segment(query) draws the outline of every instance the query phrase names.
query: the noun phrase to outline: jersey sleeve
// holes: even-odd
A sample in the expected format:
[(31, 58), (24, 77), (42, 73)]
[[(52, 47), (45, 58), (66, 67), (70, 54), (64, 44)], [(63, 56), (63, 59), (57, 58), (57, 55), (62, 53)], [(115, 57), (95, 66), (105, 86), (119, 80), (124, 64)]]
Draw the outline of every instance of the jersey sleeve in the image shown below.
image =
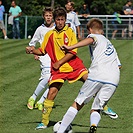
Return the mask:
[(19, 13), (23, 12), (22, 11), (21, 9), (18, 5)]
[(9, 12), (10, 14), (12, 11), (12, 7), (10, 7)]
[(86, 37), (88, 38), (92, 38), (94, 40), (92, 44), (90, 45), (96, 46), (97, 42), (97, 38), (92, 34), (90, 34)]
[(45, 51), (46, 47), (48, 44), (49, 42), (50, 44), (50, 35), (48, 31), (45, 35), (43, 40), (44, 40), (42, 43), (41, 47), (39, 48), (42, 53), (45, 54), (46, 52)]
[(2, 8), (2, 12), (5, 12), (5, 9), (3, 5)]
[(119, 59), (118, 55), (117, 54), (117, 59), (118, 67), (121, 67), (122, 65)]
[(29, 46), (34, 46), (35, 47), (37, 43), (37, 41), (38, 43), (41, 38), (39, 30), (39, 28), (37, 28), (29, 44)]
[(75, 23), (74, 21), (75, 25), (75, 26), (79, 26), (80, 24), (77, 14), (75, 12)]

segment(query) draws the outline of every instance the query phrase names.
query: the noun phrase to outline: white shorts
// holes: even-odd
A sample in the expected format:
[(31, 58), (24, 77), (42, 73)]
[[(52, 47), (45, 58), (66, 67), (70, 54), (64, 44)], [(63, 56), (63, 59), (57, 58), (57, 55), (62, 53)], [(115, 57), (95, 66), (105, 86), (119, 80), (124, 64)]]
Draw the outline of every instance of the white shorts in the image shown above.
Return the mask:
[(48, 54), (47, 54), (43, 56), (39, 56), (40, 63), (41, 71), (41, 76), (39, 80), (41, 80), (45, 78), (47, 78), (49, 81), (49, 79), (51, 75), (51, 60)]
[(107, 105), (107, 103), (114, 93), (116, 89), (116, 86), (114, 86), (110, 84), (106, 84), (98, 82), (90, 81), (91, 80), (86, 80), (81, 89), (80, 90), (80, 91), (76, 99), (75, 98), (75, 102), (77, 102), (80, 106), (83, 102), (85, 104), (87, 103), (95, 96), (92, 106), (91, 110), (92, 109), (99, 110), (102, 110), (105, 105), (106, 103)]
[(46, 71), (42, 69), (41, 74), (41, 78), (40, 76), (39, 80), (46, 79), (48, 80), (46, 81), (48, 81), (51, 75), (51, 73), (46, 73)]

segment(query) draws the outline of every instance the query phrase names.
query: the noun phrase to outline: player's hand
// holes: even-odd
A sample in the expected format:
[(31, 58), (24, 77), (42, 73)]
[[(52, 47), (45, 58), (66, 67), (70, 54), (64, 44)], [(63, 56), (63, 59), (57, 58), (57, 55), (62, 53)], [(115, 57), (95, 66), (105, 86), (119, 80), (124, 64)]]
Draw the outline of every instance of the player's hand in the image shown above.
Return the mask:
[(81, 40), (82, 40), (82, 38), (80, 34), (78, 34), (78, 39)]
[(55, 63), (54, 62), (53, 67), (56, 71), (57, 70), (60, 68), (60, 64), (59, 61)]
[(63, 50), (67, 52), (67, 51), (71, 50), (71, 47), (66, 45), (64, 45), (60, 48)]
[(27, 47), (26, 48), (26, 53), (28, 54), (32, 54), (34, 49), (36, 48), (29, 46)]
[(34, 55), (34, 59), (37, 60), (39, 60), (39, 56), (38, 55)]

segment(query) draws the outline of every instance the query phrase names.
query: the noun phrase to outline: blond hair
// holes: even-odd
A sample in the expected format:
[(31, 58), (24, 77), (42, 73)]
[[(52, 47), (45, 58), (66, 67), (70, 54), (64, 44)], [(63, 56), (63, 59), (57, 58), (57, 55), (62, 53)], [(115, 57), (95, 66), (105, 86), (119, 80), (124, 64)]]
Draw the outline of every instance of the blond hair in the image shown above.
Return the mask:
[(103, 31), (103, 23), (100, 19), (96, 18), (92, 18), (87, 24), (87, 28), (89, 31), (90, 28), (94, 30), (101, 31)]

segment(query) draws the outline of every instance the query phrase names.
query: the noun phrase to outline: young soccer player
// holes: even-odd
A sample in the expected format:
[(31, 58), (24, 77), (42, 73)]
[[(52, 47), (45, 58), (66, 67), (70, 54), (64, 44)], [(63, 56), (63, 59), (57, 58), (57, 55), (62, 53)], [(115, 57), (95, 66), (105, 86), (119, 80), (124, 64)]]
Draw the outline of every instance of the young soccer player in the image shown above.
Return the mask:
[(52, 30), (46, 33), (44, 40), (41, 46), (41, 48), (37, 49), (31, 48), (33, 47), (27, 47), (25, 52), (33, 54), (42, 55), (46, 53), (48, 53), (51, 59), (51, 77), (49, 83), (49, 91), (47, 97), (47, 98), (44, 102), (44, 108), (42, 117), (42, 123), (37, 126), (37, 129), (42, 129), (46, 128), (49, 122), (49, 117), (51, 113), (53, 105), (54, 105), (54, 100), (58, 92), (65, 81), (68, 80), (70, 84), (78, 80), (82, 80), (85, 81), (87, 77), (88, 73), (88, 71), (83, 64), (81, 59), (80, 59), (76, 56), (77, 52), (77, 49), (72, 50), (72, 51), (67, 53), (61, 50), (61, 46), (64, 44), (68, 45), (69, 46), (74, 44), (77, 43), (77, 40), (75, 32), (65, 24), (66, 20), (66, 14), (67, 16), (65, 9), (61, 7), (55, 9), (53, 15), (54, 20), (56, 25), (55, 29)]
[[(42, 91), (46, 86), (50, 77), (51, 73), (51, 60), (48, 54), (47, 54), (43, 56), (39, 56), (35, 55), (34, 54), (35, 60), (39, 60), (40, 62), (41, 72), (41, 76), (39, 80), (40, 81), (37, 86), (34, 92), (30, 98), (28, 100), (27, 106), (31, 111), (34, 107), (34, 103), (35, 105), (35, 108), (39, 108), (37, 109), (42, 110), (43, 108), (43, 103), (47, 96), (48, 90), (50, 89), (46, 89), (46, 90), (38, 102), (35, 104), (35, 101), (37, 97)], [(54, 29), (55, 27), (53, 21), (53, 9), (50, 7), (45, 7), (43, 11), (43, 15), (42, 13), (45, 23), (46, 24), (43, 24), (37, 28), (32, 39), (31, 40), (29, 44), (29, 46), (34, 47), (35, 47), (38, 42), (40, 43), (40, 47), (42, 43), (45, 35), (48, 31)]]
[(89, 133), (96, 133), (96, 130), (99, 122), (101, 118), (100, 113), (101, 111), (113, 95), (119, 82), (120, 72), (119, 70), (117, 58), (118, 58), (117, 53), (114, 47), (110, 41), (104, 36), (102, 35), (103, 33), (103, 25), (102, 21), (96, 18), (92, 18), (89, 22), (88, 21), (87, 28), (90, 33), (87, 38), (72, 46), (69, 46), (65, 45), (62, 47), (66, 52), (70, 52), (76, 48), (77, 48), (89, 45), (89, 48), (92, 61), (89, 71), (88, 77), (87, 79), (81, 88), (79, 93), (77, 97), (72, 105), (67, 111), (62, 120), (62, 122), (58, 132), (56, 133), (64, 133), (66, 129), (72, 122), (76, 116), (78, 112), (84, 105), (85, 104), (89, 102), (93, 97), (95, 94), (95, 97), (92, 105), (90, 119), (90, 129)]
[(51, 77), (49, 83), (49, 87), (50, 89), (47, 98), (44, 102), (44, 109), (42, 117), (43, 117), (42, 122), (42, 123), (37, 126), (37, 129), (42, 129), (46, 128), (49, 122), (49, 117), (51, 113), (53, 105), (54, 105), (54, 100), (58, 92), (66, 79), (67, 80), (71, 83), (76, 82), (74, 81), (80, 80), (84, 82), (87, 78), (88, 72), (84, 66), (81, 60), (76, 56), (77, 52), (77, 49), (75, 49), (70, 52), (65, 52), (61, 50), (61, 46), (64, 44), (68, 45), (69, 46), (74, 44), (78, 42), (77, 41), (76, 35), (72, 29), (68, 27), (65, 23), (66, 19), (66, 12), (63, 8), (59, 7), (60, 8), (55, 9), (54, 14), (54, 20), (56, 25), (55, 29), (52, 30), (47, 33), (46, 34), (44, 38), (45, 42), (44, 40), (42, 44), (40, 49), (35, 49), (32, 47), (28, 47), (26, 48), (26, 52), (29, 54), (34, 54), (41, 55), (47, 53), (48, 53), (50, 57), (52, 62), (51, 61), (52, 66), (51, 71), (52, 69)]
[(69, 22), (73, 23), (74, 27), (75, 25), (76, 32), (78, 39), (81, 39), (80, 26), (81, 25), (77, 15), (75, 11), (74, 13), (74, 2), (72, 1), (68, 1), (65, 6), (67, 13), (67, 21), (71, 21)]

